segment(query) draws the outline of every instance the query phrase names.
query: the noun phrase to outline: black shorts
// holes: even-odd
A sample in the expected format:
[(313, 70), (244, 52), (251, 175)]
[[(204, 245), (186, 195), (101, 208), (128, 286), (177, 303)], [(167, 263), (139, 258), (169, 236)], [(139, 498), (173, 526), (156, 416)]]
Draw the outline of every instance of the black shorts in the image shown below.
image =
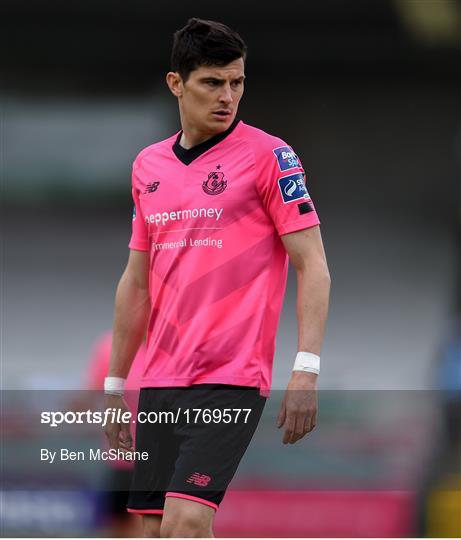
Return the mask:
[[(259, 388), (218, 384), (201, 384), (189, 387), (143, 388), (140, 393), (136, 437), (136, 452), (148, 452), (148, 460), (136, 460), (127, 508), (129, 512), (152, 514), (162, 514), (166, 497), (177, 497), (196, 501), (217, 509), (254, 434), (267, 399), (259, 394)], [(150, 413), (151, 422), (140, 423), (140, 418), (145, 419), (146, 413)]]
[(108, 473), (107, 482), (107, 488), (104, 492), (104, 509), (106, 514), (112, 518), (121, 517), (127, 518), (126, 509), (132, 477), (132, 469), (123, 469), (111, 468)]

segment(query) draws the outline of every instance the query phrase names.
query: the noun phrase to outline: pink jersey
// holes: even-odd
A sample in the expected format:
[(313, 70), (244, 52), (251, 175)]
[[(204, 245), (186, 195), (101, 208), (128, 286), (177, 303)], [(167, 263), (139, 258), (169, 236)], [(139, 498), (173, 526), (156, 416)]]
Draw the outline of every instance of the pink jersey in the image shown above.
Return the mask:
[(268, 395), (271, 384), (276, 335), (286, 284), (289, 259), (279, 236), (318, 225), (319, 220), (305, 184), (305, 174), (298, 156), (284, 141), (237, 120), (228, 130), (188, 150), (179, 145), (181, 132), (140, 152), (133, 165), (132, 190), (134, 202), (132, 235), (129, 244), (130, 249), (149, 251), (151, 311), (148, 328), (146, 366), (141, 387), (188, 386), (205, 382), (258, 387), (262, 395)]

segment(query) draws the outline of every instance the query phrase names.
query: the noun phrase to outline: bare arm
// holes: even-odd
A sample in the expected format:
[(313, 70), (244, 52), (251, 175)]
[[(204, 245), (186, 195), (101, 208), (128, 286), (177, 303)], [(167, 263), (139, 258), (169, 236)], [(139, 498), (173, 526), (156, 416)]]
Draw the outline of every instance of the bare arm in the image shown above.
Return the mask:
[(298, 332), (298, 351), (305, 351), (320, 355), (323, 339), (328, 310), (330, 283), (330, 278), (319, 227), (318, 226), (282, 236), (282, 240), (289, 256), (290, 261), (296, 270), (297, 276), (297, 310)]
[[(144, 251), (131, 250), (126, 268), (118, 284), (115, 299), (115, 308), (113, 328), (113, 339), (108, 376), (127, 378), (131, 365), (146, 332), (150, 308), (150, 302), (148, 281), (149, 267), (149, 253)], [(125, 424), (112, 423), (106, 425), (105, 429), (111, 448), (117, 449), (128, 450), (132, 449), (132, 440), (129, 423)], [(124, 412), (129, 410), (123, 396), (106, 395), (106, 407), (120, 409)]]
[(113, 327), (113, 341), (110, 361), (109, 376), (126, 378), (128, 374), (133, 360), (141, 344), (146, 331), (150, 308), (150, 302), (148, 285), (149, 253), (144, 251), (131, 250), (126, 268), (118, 284), (115, 299), (115, 309)]
[[(297, 310), (298, 332), (298, 351), (310, 352), (320, 356), (328, 310), (330, 283), (330, 278), (319, 227), (318, 226), (281, 236), (282, 240), (297, 274)], [(278, 427), (285, 425), (284, 443), (294, 443), (315, 427), (317, 419), (317, 396), (316, 392), (317, 374), (297, 371), (292, 373), (282, 405), (278, 420)]]

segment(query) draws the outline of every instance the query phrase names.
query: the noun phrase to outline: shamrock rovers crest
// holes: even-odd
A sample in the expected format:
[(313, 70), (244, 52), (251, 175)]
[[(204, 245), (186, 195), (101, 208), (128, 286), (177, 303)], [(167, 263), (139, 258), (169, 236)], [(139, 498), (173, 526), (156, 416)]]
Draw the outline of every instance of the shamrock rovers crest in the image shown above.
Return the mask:
[(210, 172), (207, 179), (202, 183), (202, 187), (205, 193), (209, 195), (216, 195), (221, 193), (225, 190), (227, 186), (227, 182), (224, 178), (224, 173), (219, 170), (221, 166), (219, 165), (215, 168), (219, 169), (216, 171)]

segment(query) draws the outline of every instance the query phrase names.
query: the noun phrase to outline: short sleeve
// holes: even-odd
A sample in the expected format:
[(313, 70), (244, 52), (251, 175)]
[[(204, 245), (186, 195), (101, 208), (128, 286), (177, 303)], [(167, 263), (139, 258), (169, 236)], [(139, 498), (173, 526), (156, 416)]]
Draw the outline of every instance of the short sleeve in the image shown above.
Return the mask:
[(305, 172), (299, 158), (290, 146), (280, 140), (278, 144), (273, 144), (271, 148), (266, 146), (264, 151), (260, 150), (256, 158), (257, 181), (258, 189), (265, 210), (273, 222), (279, 235), (285, 234), (312, 227), (320, 223), (314, 204), (308, 191)]
[(137, 185), (136, 170), (136, 161), (133, 165), (132, 178), (132, 194), (133, 202), (132, 225), (132, 232), (128, 248), (143, 251), (148, 251), (148, 229), (143, 217), (140, 204), (139, 195), (139, 189)]

